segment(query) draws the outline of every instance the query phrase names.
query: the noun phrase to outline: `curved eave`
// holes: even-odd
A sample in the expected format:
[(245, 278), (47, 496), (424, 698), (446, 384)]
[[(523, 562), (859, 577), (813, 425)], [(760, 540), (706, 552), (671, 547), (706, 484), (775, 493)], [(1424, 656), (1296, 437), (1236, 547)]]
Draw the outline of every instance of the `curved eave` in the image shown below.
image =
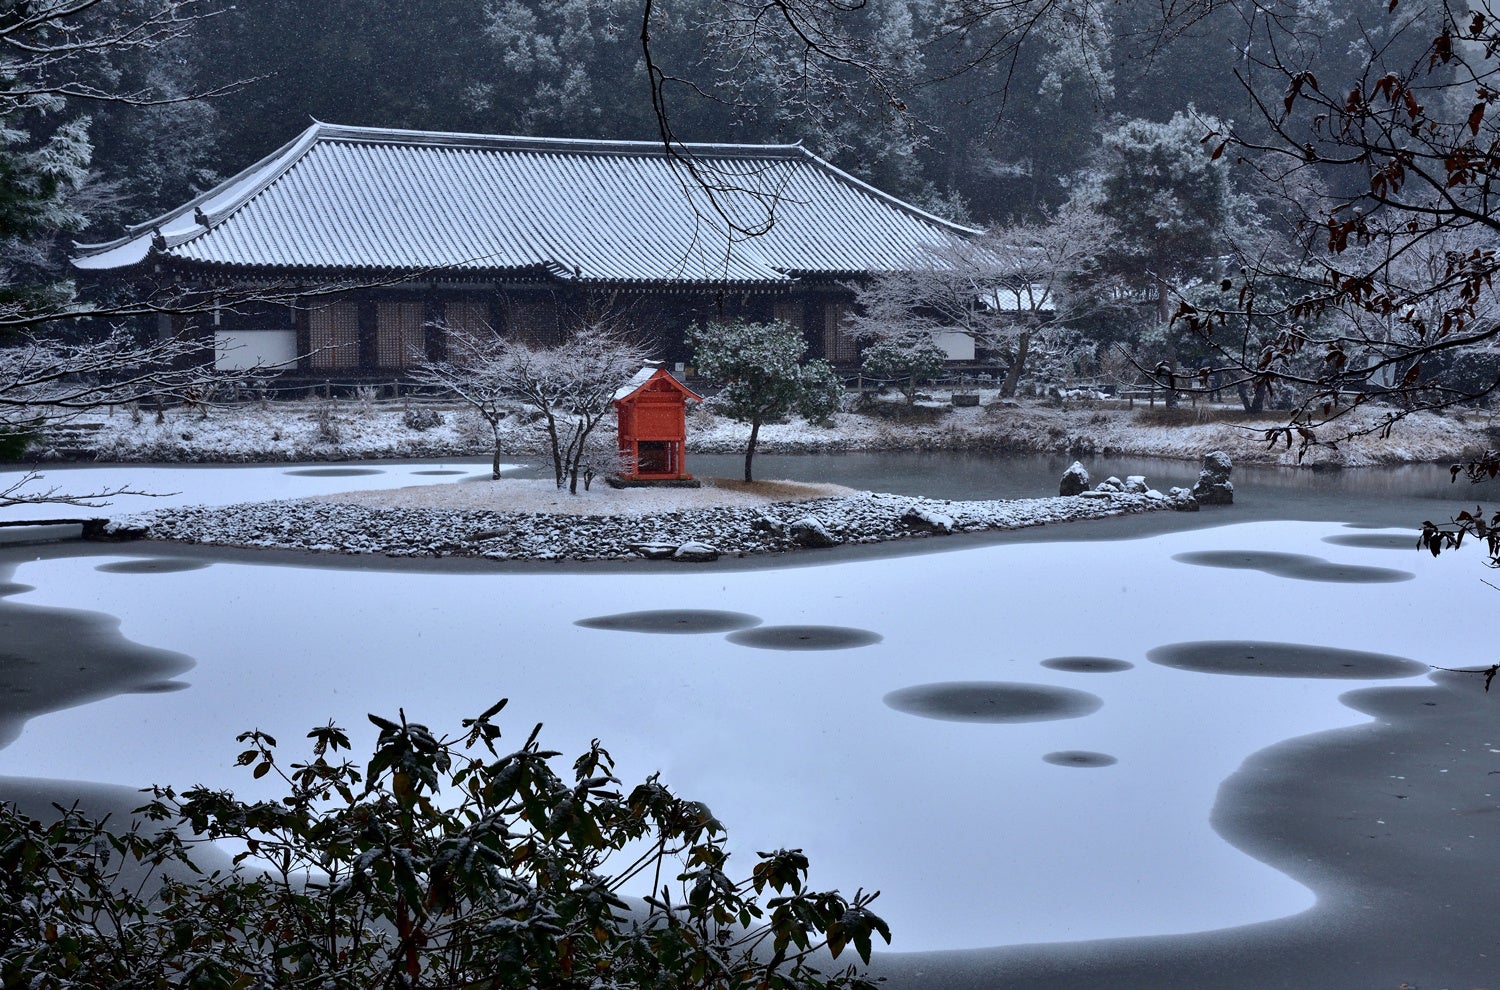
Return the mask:
[(157, 235), (161, 235), (172, 248), (189, 241), (205, 232), (268, 186), (288, 170), (317, 142), (322, 125), (315, 122), (290, 142), (216, 186), (168, 212), (139, 224), (127, 226), (124, 236), (111, 241), (88, 244), (74, 242), (74, 266), (84, 270), (100, 270), (114, 266), (89, 262), (124, 248), (139, 252), (137, 245), (143, 242), (148, 250)]
[(556, 265), (547, 264), (523, 267), (493, 268), (466, 267), (421, 269), (368, 266), (281, 268), (184, 259), (160, 252), (152, 252), (134, 267), (145, 267), (145, 262), (153, 261), (178, 272), (210, 276), (299, 282), (316, 281), (332, 284), (350, 281), (374, 286), (413, 281), (485, 282), (504, 281), (542, 282), (586, 288), (624, 289), (641, 292), (724, 291), (786, 291), (798, 282), (794, 277), (759, 279), (608, 278), (564, 276)]

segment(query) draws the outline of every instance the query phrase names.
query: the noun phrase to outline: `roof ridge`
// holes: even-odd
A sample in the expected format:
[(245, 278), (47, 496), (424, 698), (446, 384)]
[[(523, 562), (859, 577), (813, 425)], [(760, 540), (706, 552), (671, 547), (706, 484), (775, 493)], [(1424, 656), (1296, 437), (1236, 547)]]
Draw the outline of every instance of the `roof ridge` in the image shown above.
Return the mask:
[(798, 158), (813, 157), (800, 141), (788, 144), (709, 142), (673, 142), (670, 147), (660, 140), (637, 140), (552, 137), (342, 125), (315, 121), (319, 139), (357, 143), (382, 143), (460, 147), (489, 147), (519, 150), (553, 150), (589, 153), (636, 154), (670, 156), (673, 148), (680, 148), (697, 156), (708, 154)]

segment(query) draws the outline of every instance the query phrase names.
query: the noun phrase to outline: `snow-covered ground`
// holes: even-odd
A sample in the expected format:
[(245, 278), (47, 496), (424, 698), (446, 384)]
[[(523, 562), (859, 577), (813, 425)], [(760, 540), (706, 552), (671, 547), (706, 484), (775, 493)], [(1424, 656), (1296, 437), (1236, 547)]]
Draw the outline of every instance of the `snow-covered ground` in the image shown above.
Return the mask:
[[(936, 394), (914, 420), (840, 412), (827, 427), (796, 421), (763, 427), (759, 447), (766, 452), (794, 452), (911, 449), (1123, 455), (1197, 459), (1210, 450), (1225, 450), (1235, 461), (1299, 464), (1298, 452), (1267, 445), (1264, 430), (1284, 424), (1274, 413), (1249, 419), (1227, 406), (1184, 407), (1171, 415), (1140, 403), (1132, 410), (1115, 400), (1072, 399), (1065, 408), (1034, 400), (1001, 403), (992, 391), (984, 391), (978, 408), (950, 408), (945, 394)], [(168, 410), (159, 424), (151, 411), (136, 417), (121, 407), (80, 419), (88, 433), (42, 442), (34, 454), (45, 457), (51, 443), (100, 461), (212, 462), (337, 460), (371, 458), (433, 458), (486, 454), (490, 448), (487, 428), (462, 408), (440, 406), (442, 424), (418, 431), (406, 425), (402, 403), (309, 400)], [(1311, 451), (1302, 462), (1352, 466), (1452, 459), (1493, 446), (1489, 413), (1477, 411), (1442, 417), (1422, 413), (1402, 421), (1388, 440), (1356, 440)], [(749, 428), (698, 408), (688, 418), (688, 452), (732, 452), (743, 449)], [(503, 425), (502, 448), (512, 458), (540, 453), (543, 439), (539, 426), (514, 416)], [(1350, 416), (1349, 423), (1374, 423), (1384, 411), (1371, 405)]]
[[(1133, 540), (969, 547), (949, 553), (731, 572), (438, 574), (225, 563), (137, 568), (112, 553), (19, 563), (17, 604), (100, 610), (119, 618), (127, 638), (194, 657), (197, 665), (171, 683), (35, 718), (0, 756), (0, 774), (123, 783), (212, 783), (255, 794), (260, 785), (234, 766), (234, 732), (256, 726), (288, 742), (332, 716), (368, 745), (366, 712), (395, 712), (444, 728), (505, 695), (511, 736), (542, 720), (547, 744), (571, 753), (599, 736), (615, 755), (627, 782), (657, 770), (680, 792), (704, 799), (729, 825), (741, 855), (782, 844), (807, 850), (817, 884), (877, 888), (901, 950), (1208, 930), (1286, 915), (1311, 905), (1311, 892), (1228, 845), (1208, 825), (1218, 786), (1248, 755), (1279, 740), (1362, 720), (1338, 696), (1390, 670), (1332, 665), (1333, 678), (1214, 675), (1150, 663), (1151, 650), (1197, 641), (1187, 654), (1251, 656), (1268, 641), (1295, 644), (1302, 663), (1318, 668), (1321, 646), (1449, 664), (1454, 644), (1421, 618), (1434, 602), (1447, 614), (1485, 614), (1493, 603), (1468, 563), (1323, 541), (1349, 531), (1333, 523), (1243, 524)], [(1335, 565), (1279, 577), (1252, 562), (1274, 552), (1314, 555)], [(1042, 665), (1061, 657), (1107, 658), (1120, 664)], [(709, 631), (671, 635), (675, 619)], [(1212, 566), (1215, 551), (1251, 560)]]

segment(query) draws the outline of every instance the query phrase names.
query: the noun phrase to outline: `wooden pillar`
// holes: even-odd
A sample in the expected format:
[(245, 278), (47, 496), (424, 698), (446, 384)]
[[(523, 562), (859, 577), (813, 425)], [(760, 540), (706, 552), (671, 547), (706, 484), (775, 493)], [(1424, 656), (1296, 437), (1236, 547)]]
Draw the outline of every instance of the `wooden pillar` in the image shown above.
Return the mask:
[(310, 328), (310, 311), (306, 299), (298, 298), (293, 305), (293, 317), (296, 336), (297, 370), (302, 373), (310, 370), (311, 335)]

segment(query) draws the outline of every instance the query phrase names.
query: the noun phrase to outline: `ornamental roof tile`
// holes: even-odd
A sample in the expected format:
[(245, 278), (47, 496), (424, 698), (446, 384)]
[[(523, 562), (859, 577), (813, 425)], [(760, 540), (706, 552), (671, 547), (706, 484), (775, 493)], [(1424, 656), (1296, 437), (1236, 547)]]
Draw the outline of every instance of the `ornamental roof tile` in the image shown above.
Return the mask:
[[(219, 269), (400, 272), (455, 277), (537, 274), (585, 283), (784, 283), (805, 276), (842, 276), (907, 268), (974, 231), (937, 218), (861, 182), (797, 145), (687, 145), (670, 156), (659, 143), (546, 139), (346, 127), (317, 122), (281, 149), (213, 189), (105, 244), (76, 245), (75, 267), (92, 270), (125, 269), (153, 257)], [(710, 198), (687, 163), (719, 191)]]

